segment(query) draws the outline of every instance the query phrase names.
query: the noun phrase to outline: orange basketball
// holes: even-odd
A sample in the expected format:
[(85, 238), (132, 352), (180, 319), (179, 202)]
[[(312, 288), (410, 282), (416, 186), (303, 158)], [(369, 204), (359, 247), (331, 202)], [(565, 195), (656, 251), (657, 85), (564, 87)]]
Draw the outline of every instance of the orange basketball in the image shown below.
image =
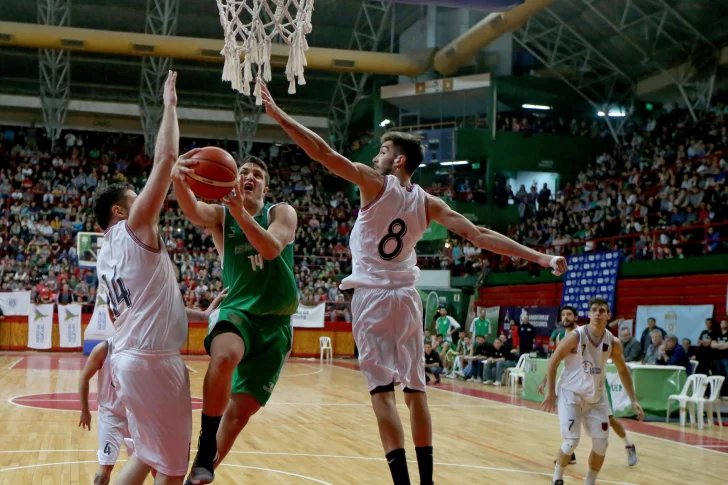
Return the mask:
[(211, 146), (203, 148), (189, 159), (199, 162), (191, 168), (194, 174), (187, 174), (186, 180), (191, 190), (200, 198), (218, 200), (228, 195), (235, 186), (237, 179), (237, 166), (233, 157), (226, 151), (220, 148)]

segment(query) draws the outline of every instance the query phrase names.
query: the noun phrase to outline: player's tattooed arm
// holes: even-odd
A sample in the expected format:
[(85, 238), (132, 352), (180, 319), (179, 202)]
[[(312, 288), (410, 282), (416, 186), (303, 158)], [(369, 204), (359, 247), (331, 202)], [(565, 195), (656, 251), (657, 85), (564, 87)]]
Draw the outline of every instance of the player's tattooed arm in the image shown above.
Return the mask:
[(550, 267), (557, 276), (567, 271), (566, 259), (552, 256), (538, 252), (494, 231), (477, 226), (460, 214), (451, 209), (443, 200), (427, 194), (428, 213), (429, 219), (443, 225), (449, 230), (472, 242), (477, 247), (491, 251), (495, 253), (527, 260), (538, 264), (544, 267)]

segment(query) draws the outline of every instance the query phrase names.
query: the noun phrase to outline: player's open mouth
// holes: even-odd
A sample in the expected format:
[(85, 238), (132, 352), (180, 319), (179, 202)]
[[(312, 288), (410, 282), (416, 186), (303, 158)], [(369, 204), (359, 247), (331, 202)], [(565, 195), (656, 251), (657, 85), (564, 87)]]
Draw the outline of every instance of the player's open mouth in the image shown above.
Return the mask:
[(251, 193), (254, 189), (254, 185), (251, 183), (246, 183), (248, 184), (244, 184), (244, 191), (251, 191)]

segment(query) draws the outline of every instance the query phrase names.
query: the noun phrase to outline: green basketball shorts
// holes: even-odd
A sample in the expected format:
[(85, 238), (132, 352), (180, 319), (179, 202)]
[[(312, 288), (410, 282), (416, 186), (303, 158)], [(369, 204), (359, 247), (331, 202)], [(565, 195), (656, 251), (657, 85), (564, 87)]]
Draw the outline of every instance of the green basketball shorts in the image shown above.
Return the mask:
[(226, 308), (212, 314), (208, 323), (208, 334), (204, 342), (206, 351), (210, 354), (211, 342), (219, 335), (226, 333), (234, 333), (242, 337), (245, 347), (245, 355), (234, 372), (232, 380), (232, 393), (246, 393), (252, 395), (263, 407), (267, 403), (280, 376), (281, 369), (292, 346), (292, 331), (290, 323), (290, 316), (272, 315), (256, 315)]

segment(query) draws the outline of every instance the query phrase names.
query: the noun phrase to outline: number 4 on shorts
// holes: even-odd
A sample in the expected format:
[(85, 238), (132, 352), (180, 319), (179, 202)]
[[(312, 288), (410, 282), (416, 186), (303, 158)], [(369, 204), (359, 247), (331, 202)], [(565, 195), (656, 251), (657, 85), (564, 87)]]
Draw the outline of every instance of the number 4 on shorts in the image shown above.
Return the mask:
[(105, 445), (103, 452), (106, 455), (111, 455), (111, 451), (110, 444), (107, 442)]

